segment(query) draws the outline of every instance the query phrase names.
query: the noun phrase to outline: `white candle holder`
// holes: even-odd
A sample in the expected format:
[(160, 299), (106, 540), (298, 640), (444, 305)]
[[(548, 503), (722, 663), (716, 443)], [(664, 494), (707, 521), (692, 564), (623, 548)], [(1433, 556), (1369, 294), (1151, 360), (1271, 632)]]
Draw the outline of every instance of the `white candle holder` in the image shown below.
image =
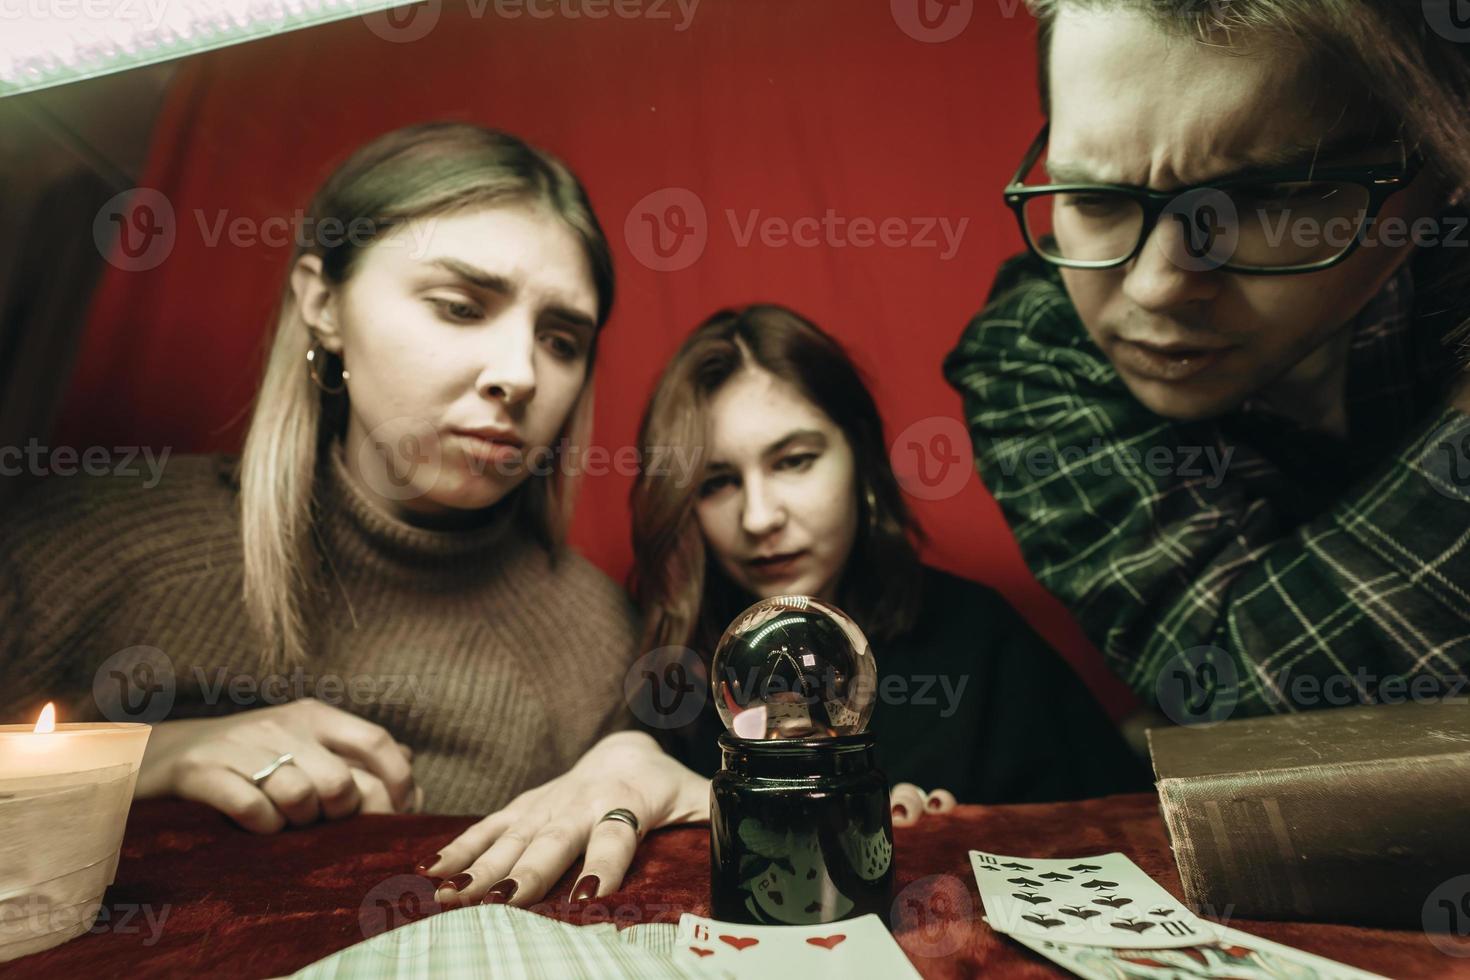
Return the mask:
[(106, 889), (114, 880), (124, 829), (150, 727), (141, 723), (59, 724), (50, 732), (17, 725), (0, 726), (0, 962), (48, 949), (91, 929)]

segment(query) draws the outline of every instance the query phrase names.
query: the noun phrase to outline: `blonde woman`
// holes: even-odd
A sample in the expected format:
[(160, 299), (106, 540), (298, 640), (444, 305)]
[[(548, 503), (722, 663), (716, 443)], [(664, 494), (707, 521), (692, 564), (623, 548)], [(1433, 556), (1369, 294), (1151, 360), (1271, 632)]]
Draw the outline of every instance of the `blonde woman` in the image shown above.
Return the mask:
[(469, 125), (431, 124), (395, 131), (359, 149), (321, 187), (309, 212), (321, 237), (293, 257), (266, 370), (241, 458), (175, 457), (156, 486), (122, 478), (49, 479), (35, 487), (0, 530), (0, 718), (27, 719), (49, 698), (69, 717), (145, 718), (155, 724), (136, 790), (140, 797), (173, 795), (210, 804), (257, 833), (368, 811), (491, 812), (573, 766), (654, 744), (626, 727), (621, 685), (635, 641), (635, 619), (621, 589), (561, 544), (571, 499), (558, 447), (586, 444), (595, 348), (614, 296), (608, 246), (581, 185), (561, 162), (513, 137)]

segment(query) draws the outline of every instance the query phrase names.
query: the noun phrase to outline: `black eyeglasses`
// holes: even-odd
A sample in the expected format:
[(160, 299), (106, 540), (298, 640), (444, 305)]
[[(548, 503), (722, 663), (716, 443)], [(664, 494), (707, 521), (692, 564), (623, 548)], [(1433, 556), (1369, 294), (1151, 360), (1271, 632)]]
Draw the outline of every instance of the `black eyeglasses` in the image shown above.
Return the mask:
[(1074, 183), (1025, 186), (1024, 180), (1036, 165), (1048, 140), (1050, 127), (1044, 126), (1003, 194), (1032, 253), (1056, 266), (1079, 269), (1112, 269), (1135, 259), (1161, 220), (1178, 220), (1181, 234), (1173, 261), (1193, 271), (1222, 270), (1249, 275), (1285, 275), (1320, 271), (1340, 263), (1363, 244), (1385, 201), (1413, 181), (1424, 163), (1417, 154), (1408, 154), (1403, 140), (1392, 140), (1400, 159), (1391, 164), (1302, 167), (1261, 170), (1165, 192), (1127, 185)]

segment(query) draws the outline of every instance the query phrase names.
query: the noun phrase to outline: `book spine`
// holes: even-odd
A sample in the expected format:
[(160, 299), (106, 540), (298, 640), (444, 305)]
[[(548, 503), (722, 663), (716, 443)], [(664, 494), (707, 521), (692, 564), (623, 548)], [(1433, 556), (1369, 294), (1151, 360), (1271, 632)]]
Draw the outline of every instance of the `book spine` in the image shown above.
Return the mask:
[(1426, 898), (1447, 879), (1470, 871), (1470, 834), (1465, 833), (1470, 809), (1470, 753), (1381, 762), (1160, 780), (1158, 784), (1161, 805), (1187, 900), (1203, 914), (1219, 918), (1281, 919), (1420, 927)]

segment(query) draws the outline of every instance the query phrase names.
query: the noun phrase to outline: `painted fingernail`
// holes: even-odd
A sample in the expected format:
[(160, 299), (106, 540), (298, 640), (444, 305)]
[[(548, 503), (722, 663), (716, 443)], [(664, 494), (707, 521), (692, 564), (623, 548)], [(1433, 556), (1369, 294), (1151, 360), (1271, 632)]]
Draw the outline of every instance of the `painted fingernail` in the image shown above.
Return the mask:
[(519, 885), (513, 878), (506, 878), (492, 886), (483, 900), (483, 904), (506, 904), (514, 895)]
[(896, 804), (892, 806), (892, 815), (906, 820), (908, 814), (907, 809), (903, 804)]
[(596, 897), (600, 884), (600, 878), (596, 875), (584, 875), (574, 886), (571, 896), (571, 902), (584, 902), (592, 900)]
[(418, 874), (426, 876), (429, 874), (429, 868), (438, 863), (441, 858), (441, 853), (436, 853), (433, 857), (418, 864), (415, 869)]
[(468, 873), (460, 873), (446, 880), (443, 885), (451, 888), (457, 891), (462, 891), (472, 883), (473, 879), (472, 875)]

